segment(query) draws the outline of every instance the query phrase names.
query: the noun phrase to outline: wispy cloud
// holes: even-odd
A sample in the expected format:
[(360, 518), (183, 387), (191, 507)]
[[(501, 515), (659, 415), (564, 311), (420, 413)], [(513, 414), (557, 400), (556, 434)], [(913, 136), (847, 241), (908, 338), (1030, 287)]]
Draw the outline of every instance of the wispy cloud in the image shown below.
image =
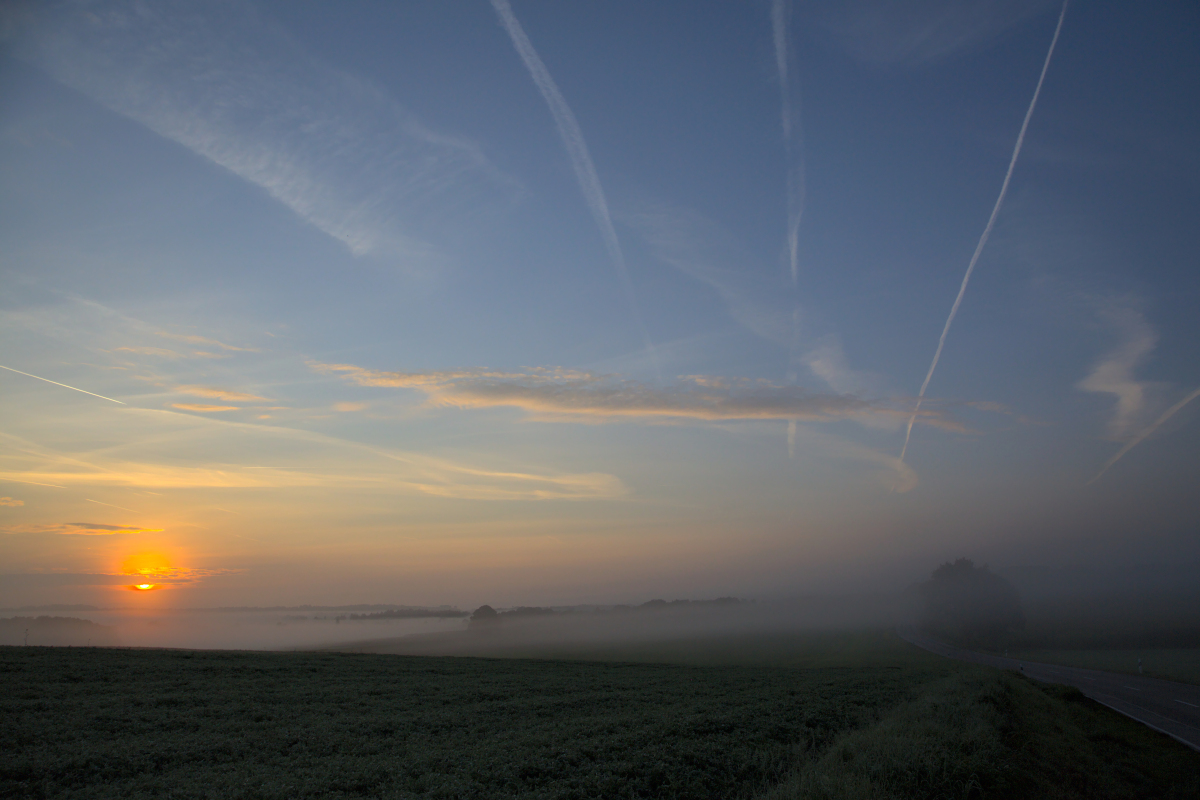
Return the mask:
[(163, 348), (147, 347), (138, 347), (124, 346), (113, 349), (116, 351), (128, 352), (140, 355), (147, 355), (172, 359), (185, 357), (183, 355), (175, 351)]
[(139, 513), (135, 511), (135, 510), (120, 506), (91, 499), (86, 499), (87, 502), (89, 502), (133, 513)]
[(859, 474), (891, 493), (902, 493), (910, 491), (919, 484), (918, 476), (910, 466), (900, 461), (896, 456), (849, 439), (820, 426), (798, 425), (789, 429), (790, 444), (794, 449), (793, 458), (808, 463), (816, 462), (828, 465), (832, 462), (847, 462), (857, 465)]
[(181, 393), (197, 396), (225, 400), (231, 402), (269, 402), (268, 398), (261, 397), (256, 395), (238, 392), (218, 387), (196, 386), (176, 386), (175, 391)]
[(758, 336), (790, 350), (795, 343), (795, 328), (792, 311), (787, 310), (776, 295), (762, 287), (758, 292), (747, 284), (744, 271), (738, 272), (733, 267), (744, 265), (748, 257), (717, 224), (693, 211), (672, 208), (659, 204), (645, 204), (628, 216), (628, 222), (639, 230), (656, 258), (712, 288), (726, 304), (733, 319)]
[(179, 334), (162, 331), (158, 331), (157, 335), (164, 337), (178, 340), (191, 344), (199, 345), (214, 346), (220, 349), (231, 351), (250, 352), (259, 352), (256, 348), (236, 346), (224, 343), (214, 339), (192, 334)]
[(920, 389), (913, 414), (908, 424), (900, 458), (903, 461), (911, 436), (912, 429), (927, 389), (938, 363), (949, 331), (963, 299), (972, 274), (990, 236), (1008, 190), (1012, 175), (1022, 147), (1029, 123), (1036, 106), (1061, 31), (1068, 5), (1068, 0), (1064, 0), (1057, 22), (1036, 86), (1019, 131), (1001, 189), (963, 277), (958, 293), (947, 318), (929, 369)]
[(83, 522), (71, 522), (52, 524), (31, 524), (8, 526), (0, 526), (0, 532), (11, 534), (45, 534), (102, 536), (124, 534), (153, 533), (162, 532), (164, 529), (147, 528), (136, 526), (122, 526)]
[(0, 506), (13, 507), (25, 506), (24, 501), (10, 497), (0, 497)]
[(1163, 424), (1198, 397), (1200, 397), (1200, 388), (1197, 388), (1168, 409), (1155, 421), (1127, 443), (1107, 461), (1095, 477), (1087, 483), (1093, 483), (1100, 479), (1105, 473), (1110, 468), (1126, 454), (1152, 434)]
[(225, 568), (153, 567), (144, 567), (130, 570), (119, 573), (103, 573), (108, 575), (117, 574), (124, 576), (134, 576), (161, 584), (183, 584), (195, 582), (210, 577), (240, 573), (244, 570)]
[(619, 239), (613, 226), (606, 197), (581, 129), (571, 109), (514, 13), (508, 0), (491, 0), (492, 5), (511, 39), (514, 47), (529, 71), (533, 80), (549, 107), (566, 150), (585, 200), (598, 228), (635, 320), (647, 348), (657, 363), (657, 356), (642, 319)]
[[(801, 387), (750, 380), (700, 376), (681, 377), (674, 385), (660, 388), (615, 376), (558, 368), (528, 369), (517, 373), (481, 369), (407, 373), (370, 370), (355, 365), (310, 363), (317, 372), (339, 375), (360, 385), (413, 389), (424, 393), (432, 405), (469, 409), (506, 407), (522, 409), (541, 419), (602, 422), (613, 421), (675, 421), (796, 420), (808, 422), (828, 422), (847, 419), (861, 421), (883, 417), (898, 422), (907, 416), (904, 402), (869, 401), (857, 396), (814, 393)], [(962, 426), (942, 411), (925, 411), (924, 422), (959, 431)]]
[(842, 443), (843, 457), (868, 462), (884, 469), (880, 477), (885, 489), (895, 493), (905, 493), (915, 488), (919, 482), (917, 475), (911, 467), (897, 457), (866, 447), (849, 443)]
[(1054, 0), (976, 0), (966, 3), (955, 0), (918, 0), (902, 3), (883, 0), (819, 0), (813, 4), (806, 3), (821, 26), (827, 30), (853, 55), (865, 61), (880, 63), (922, 64), (939, 60), (980, 44), (1054, 5)]
[(497, 172), (474, 143), (432, 130), (367, 81), (333, 68), (310, 56), (299, 44), (245, 3), (171, 0), (146, 4), (128, 0), (33, 5), (33, 20), (16, 37), (15, 54), (110, 109), (131, 118), (260, 187), (312, 225), (343, 243), (354, 255), (381, 255), (413, 269), (429, 269), (441, 261), (440, 251), (427, 240), (438, 227), (513, 193), (513, 181)]
[[(629, 492), (619, 478), (607, 473), (570, 473), (508, 464), (492, 466), (493, 459), (453, 459), (362, 444), (310, 431), (150, 409), (131, 409), (110, 424), (114, 445), (78, 455), (62, 453), (1, 431), (0, 437), (11, 445), (0, 451), (0, 480), (76, 489), (110, 487), (141, 490), (194, 489), (265, 489), (307, 492), (316, 486), (328, 490), (381, 491), (392, 497), (401, 494), (488, 501), (607, 500), (623, 497)], [(64, 429), (76, 429), (71, 419), (58, 421)], [(252, 452), (254, 463), (238, 458)], [(90, 418), (77, 421), (90, 430)]]
[(172, 407), (187, 411), (191, 411), (201, 413), (213, 413), (240, 410), (240, 406), (227, 406), (183, 403), (174, 403)]
[(1127, 303), (1110, 302), (1100, 309), (1101, 316), (1117, 331), (1120, 338), (1118, 346), (1099, 361), (1088, 376), (1076, 385), (1084, 391), (1111, 394), (1117, 399), (1114, 414), (1108, 425), (1108, 433), (1115, 438), (1123, 438), (1134, 428), (1146, 404), (1145, 385), (1134, 378), (1134, 371), (1157, 344), (1157, 335), (1138, 310)]
[(804, 143), (799, 86), (789, 45), (792, 7), (790, 0), (773, 0), (771, 10), (772, 31), (781, 101), (781, 124), (785, 150), (786, 194), (786, 242), (791, 278), (794, 286), (798, 281), (798, 259), (799, 233), (806, 197)]
[(165, 348), (142, 346), (121, 346), (113, 349), (113, 352), (126, 352), (134, 354), (170, 359), (202, 358), (207, 359), (221, 359), (231, 357), (228, 353), (219, 354), (203, 351), (195, 351), (185, 354)]
[(826, 383), (835, 391), (841, 393), (856, 393), (878, 390), (882, 380), (878, 375), (854, 370), (848, 364), (840, 338), (834, 334), (829, 334), (818, 340), (816, 345), (803, 356), (801, 360), (814, 374)]

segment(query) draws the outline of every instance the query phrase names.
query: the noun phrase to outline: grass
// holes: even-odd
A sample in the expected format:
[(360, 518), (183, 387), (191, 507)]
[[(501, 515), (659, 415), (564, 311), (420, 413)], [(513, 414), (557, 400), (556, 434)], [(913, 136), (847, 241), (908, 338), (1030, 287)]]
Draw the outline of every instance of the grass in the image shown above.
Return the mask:
[(964, 671), (926, 687), (920, 698), (899, 706), (874, 725), (846, 733), (822, 754), (804, 759), (782, 782), (759, 795), (758, 800), (840, 800), (906, 798), (1043, 798), (1050, 800), (1184, 799), (1200, 797), (1200, 755), (1094, 703), (1073, 688), (1038, 684), (1019, 675), (979, 669)]
[[(1065, 690), (1047, 689), (1013, 675), (936, 658), (883, 633), (740, 640), (741, 652), (698, 642), (691, 658), (703, 662), (752, 658), (792, 666), (737, 666), (428, 657), (333, 653), (269, 653), (0, 647), (0, 797), (348, 798), (593, 798), (990, 797), (1197, 797), (1200, 755)], [(679, 658), (689, 656), (683, 643), (664, 644)]]
[(1171, 648), (1167, 649), (1030, 649), (1012, 650), (1011, 657), (1053, 664), (1133, 674), (1139, 674), (1138, 659), (1142, 660), (1142, 675), (1186, 683), (1200, 684), (1200, 648)]

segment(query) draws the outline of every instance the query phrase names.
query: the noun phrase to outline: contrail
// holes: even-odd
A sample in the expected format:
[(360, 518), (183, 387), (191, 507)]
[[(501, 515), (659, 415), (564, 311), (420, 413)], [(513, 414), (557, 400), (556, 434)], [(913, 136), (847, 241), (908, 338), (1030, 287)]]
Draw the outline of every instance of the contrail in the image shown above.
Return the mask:
[(641, 316), (618, 237), (613, 226), (605, 194), (576, 118), (516, 17), (508, 0), (491, 0), (492, 5), (550, 109), (574, 170), (586, 203), (599, 229), (611, 261), (618, 274), (622, 288), (647, 348), (658, 370), (658, 358)]
[[(794, 288), (798, 286), (798, 236), (806, 197), (803, 134), (798, 102), (794, 104), (791, 71), (792, 60), (788, 46), (788, 34), (791, 15), (791, 0), (773, 0), (771, 8), (771, 21), (781, 102), (781, 127), (784, 146), (786, 185), (786, 242), (792, 283)], [(799, 337), (799, 319), (800, 309), (798, 304), (792, 314), (793, 328), (789, 370), (795, 363)], [(796, 423), (789, 420), (787, 438), (789, 459), (794, 458)], [(794, 383), (795, 377), (792, 373), (789, 377)]]
[(1155, 422), (1128, 443), (1106, 462), (1100, 471), (1087, 485), (1094, 483), (1112, 466), (1131, 449), (1140, 443), (1176, 413), (1200, 395), (1199, 387), (1183, 399), (1164, 412)]
[(787, 187), (787, 220), (786, 237), (792, 282), (794, 287), (798, 280), (798, 236), (806, 198), (805, 171), (803, 148), (803, 131), (801, 125), (799, 104), (792, 101), (791, 59), (788, 48), (788, 30), (791, 13), (791, 0), (772, 0), (771, 18), (777, 70), (781, 96), (781, 121), (785, 150), (785, 164)]
[(97, 501), (90, 499), (85, 498), (88, 502), (92, 502), (98, 504), (131, 512), (132, 513), (142, 513), (131, 509)]
[(0, 368), (43, 381), (80, 392), (116, 403), (125, 405), (124, 402), (100, 395), (91, 392), (27, 373), (1, 365)]
[(27, 481), (11, 478), (5, 478), (2, 480), (22, 483), (24, 484), (35, 485), (66, 489), (67, 488), (59, 485)]
[(1064, 0), (1053, 36), (1036, 87), (1019, 132), (1001, 189), (986, 226), (978, 242), (963, 279), (958, 293), (943, 329), (930, 367), (920, 390), (915, 408), (907, 426), (906, 435), (900, 458), (903, 462), (915, 420), (919, 412), (926, 391), (940, 358), (948, 332), (960, 306), (972, 273), (991, 233), (1009, 186), (1019, 154), (1060, 34), (1069, 0)]

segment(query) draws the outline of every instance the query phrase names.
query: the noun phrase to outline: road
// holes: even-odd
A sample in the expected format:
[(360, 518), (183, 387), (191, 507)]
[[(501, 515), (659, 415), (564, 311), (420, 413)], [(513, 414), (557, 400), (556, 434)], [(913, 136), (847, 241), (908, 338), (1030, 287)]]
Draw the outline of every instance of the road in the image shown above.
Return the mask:
[(964, 661), (1017, 671), (1039, 681), (1069, 685), (1078, 688), (1084, 695), (1200, 751), (1200, 686), (1118, 673), (1061, 666), (982, 654), (953, 647), (911, 631), (897, 630), (902, 639), (931, 652)]

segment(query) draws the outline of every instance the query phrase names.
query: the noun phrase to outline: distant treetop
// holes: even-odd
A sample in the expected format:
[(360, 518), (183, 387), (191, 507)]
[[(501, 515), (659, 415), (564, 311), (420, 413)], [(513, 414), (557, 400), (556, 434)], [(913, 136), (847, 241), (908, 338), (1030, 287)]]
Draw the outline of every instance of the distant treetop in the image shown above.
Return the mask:
[(1023, 629), (1025, 621), (1019, 596), (1010, 582), (990, 571), (986, 565), (978, 567), (970, 559), (961, 558), (942, 564), (933, 571), (930, 579), (917, 588), (921, 604), (921, 626), (931, 632), (965, 646), (986, 647), (1002, 647), (1012, 632)]

